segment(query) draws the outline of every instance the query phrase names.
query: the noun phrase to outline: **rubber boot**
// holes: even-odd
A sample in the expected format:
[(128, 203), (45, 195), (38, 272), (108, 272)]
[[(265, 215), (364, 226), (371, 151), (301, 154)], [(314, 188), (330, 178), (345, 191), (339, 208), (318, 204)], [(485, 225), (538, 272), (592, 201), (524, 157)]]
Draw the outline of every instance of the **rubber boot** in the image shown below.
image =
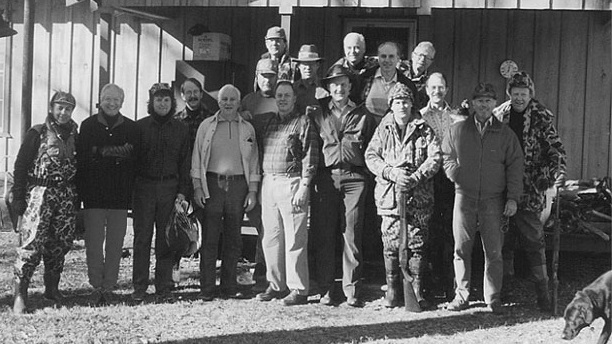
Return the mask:
[(552, 312), (552, 305), (551, 298), (548, 287), (549, 281), (547, 273), (546, 265), (541, 265), (539, 266), (532, 267), (532, 272), (535, 279), (535, 288), (537, 299), (537, 304), (541, 312)]
[(390, 308), (399, 307), (400, 281), (400, 277), (399, 260), (397, 256), (391, 256), (385, 255), (384, 258), (386, 274), (387, 289), (383, 303), (385, 307)]
[(15, 277), (14, 286), (14, 299), (13, 312), (17, 315), (26, 313), (27, 309), (27, 294), (29, 282), (22, 278)]
[(422, 289), (423, 283), (424, 260), (421, 258), (416, 258), (412, 257), (409, 262), (409, 269), (413, 279), (412, 284), (414, 291), (415, 296), (418, 302), (421, 309), (426, 310), (431, 308), (431, 304), (424, 298)]
[(44, 282), (45, 288), (44, 297), (49, 300), (51, 300), (58, 304), (62, 303), (64, 299), (63, 295), (60, 292), (58, 288), (61, 274), (51, 271), (45, 271), (44, 276)]

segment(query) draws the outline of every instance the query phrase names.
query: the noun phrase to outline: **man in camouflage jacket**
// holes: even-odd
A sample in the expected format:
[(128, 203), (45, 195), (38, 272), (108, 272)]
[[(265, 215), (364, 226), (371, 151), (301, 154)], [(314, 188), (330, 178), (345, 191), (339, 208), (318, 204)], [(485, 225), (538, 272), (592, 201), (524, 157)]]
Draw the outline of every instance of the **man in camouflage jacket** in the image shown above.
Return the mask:
[(518, 72), (508, 80), (506, 92), (511, 99), (494, 110), (495, 116), (501, 121), (509, 125), (519, 139), (524, 155), (524, 173), (523, 177), (524, 191), (519, 203), (517, 213), (512, 219), (510, 229), (506, 235), (503, 253), (504, 257), (504, 275), (512, 275), (513, 256), (512, 247), (518, 236), (526, 253), (535, 282), (538, 306), (543, 311), (550, 311), (551, 303), (548, 288), (548, 277), (546, 265), (544, 232), (540, 214), (545, 207), (546, 199), (546, 190), (552, 186), (559, 187), (563, 186), (565, 181), (566, 161), (566, 154), (554, 124), (554, 117), (551, 111), (534, 98), (534, 83), (526, 72)]

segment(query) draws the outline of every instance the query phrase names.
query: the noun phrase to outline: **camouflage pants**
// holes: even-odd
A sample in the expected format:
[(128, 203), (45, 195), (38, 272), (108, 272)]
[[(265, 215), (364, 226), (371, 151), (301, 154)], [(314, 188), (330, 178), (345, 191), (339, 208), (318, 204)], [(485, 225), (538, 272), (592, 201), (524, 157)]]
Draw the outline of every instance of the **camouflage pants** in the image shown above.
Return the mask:
[[(406, 232), (407, 247), (412, 254), (411, 259), (424, 259), (425, 248), (429, 233), (429, 223), (431, 215), (431, 210), (411, 209), (407, 215), (407, 225)], [(383, 246), (383, 256), (397, 256), (400, 244), (400, 217), (393, 215), (382, 215), (381, 231)]]
[(14, 268), (15, 276), (21, 279), (29, 282), (42, 257), (45, 266), (45, 270), (59, 275), (63, 270), (65, 256), (71, 248), (75, 236), (76, 213), (75, 203), (76, 195), (76, 188), (72, 185), (67, 186), (55, 187), (34, 186), (30, 188), (27, 201), (28, 205), (23, 217), (19, 228), (21, 239), (21, 244), (18, 250), (18, 255)]

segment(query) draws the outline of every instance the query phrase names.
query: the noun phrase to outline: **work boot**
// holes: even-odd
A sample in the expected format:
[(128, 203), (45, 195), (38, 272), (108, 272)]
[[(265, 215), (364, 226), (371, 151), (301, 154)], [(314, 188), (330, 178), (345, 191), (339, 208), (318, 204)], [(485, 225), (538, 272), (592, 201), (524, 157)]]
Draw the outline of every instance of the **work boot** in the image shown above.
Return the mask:
[(44, 282), (45, 288), (44, 297), (49, 300), (53, 301), (58, 304), (62, 304), (64, 297), (60, 292), (58, 288), (59, 283), (61, 274), (56, 272), (50, 271), (45, 271), (44, 276)]
[(431, 304), (424, 298), (422, 288), (422, 279), (424, 268), (424, 260), (421, 258), (411, 258), (409, 262), (409, 269), (411, 274), (413, 278), (412, 285), (416, 299), (421, 309), (424, 310), (431, 308)]
[(27, 309), (27, 293), (29, 282), (23, 278), (15, 277), (14, 286), (14, 301), (13, 310), (14, 314), (18, 315), (26, 313)]
[(386, 274), (387, 289), (383, 303), (385, 307), (390, 308), (398, 307), (399, 305), (400, 284), (399, 265), (399, 261), (397, 256), (393, 256), (385, 255), (384, 259)]
[(537, 304), (539, 309), (543, 312), (552, 312), (552, 304), (548, 286), (548, 281), (549, 281), (546, 268), (546, 265), (541, 265), (539, 266), (532, 267), (532, 272), (535, 279), (535, 288), (537, 299)]

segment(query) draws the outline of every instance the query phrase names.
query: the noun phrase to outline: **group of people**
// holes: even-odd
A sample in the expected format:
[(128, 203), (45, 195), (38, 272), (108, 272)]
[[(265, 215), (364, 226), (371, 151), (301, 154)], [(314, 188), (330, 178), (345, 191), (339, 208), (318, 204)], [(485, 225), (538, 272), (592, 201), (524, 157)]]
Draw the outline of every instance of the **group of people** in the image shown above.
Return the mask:
[[(408, 60), (400, 60), (400, 46), (392, 41), (379, 44), (377, 57), (365, 57), (365, 37), (355, 32), (344, 37), (344, 55), (320, 78), (321, 57), (313, 44), (302, 45), (296, 59), (289, 56), (284, 29), (272, 26), (265, 35), (267, 51), (257, 63), (253, 91), (242, 98), (240, 90), (228, 83), (218, 91), (218, 112), (209, 111), (201, 101), (205, 91), (199, 80), (188, 78), (179, 89), (186, 108), (177, 113), (174, 92), (168, 84), (156, 83), (149, 89), (148, 115), (135, 122), (120, 113), (125, 93), (114, 83), (102, 87), (98, 114), (83, 121), (79, 133), (71, 115), (77, 103), (70, 93), (58, 92), (51, 98), (47, 120), (27, 131), (15, 164), (12, 208), (21, 216), (20, 231), (22, 239), (15, 268), (14, 313), (26, 312), (28, 284), (42, 256), (45, 264), (45, 297), (61, 303), (58, 285), (65, 257), (74, 238), (76, 210), (83, 208), (88, 274), (98, 304), (111, 301), (116, 283), (129, 208), (134, 211), (133, 300), (139, 302), (147, 297), (151, 244), (155, 233), (155, 294), (162, 300), (173, 299), (173, 270), (182, 258), (168, 246), (164, 230), (173, 209), (191, 201), (203, 229), (200, 254), (200, 300), (209, 301), (216, 297), (249, 298), (249, 293), (237, 285), (236, 266), (242, 252), (241, 227), (245, 212), (259, 233), (255, 261), (256, 301), (282, 300), (285, 305), (306, 304), (309, 295), (318, 294), (321, 305), (364, 306), (361, 290), (363, 261), (362, 242), (364, 231), (378, 231), (382, 239), (386, 281), (385, 307), (396, 307), (414, 297), (415, 310), (428, 309), (426, 279), (443, 286), (449, 298), (448, 311), (459, 311), (469, 307), (472, 250), (479, 231), (485, 257), (484, 298), (492, 312), (502, 311), (501, 292), (504, 273), (511, 274), (512, 243), (521, 239), (534, 275), (538, 305), (544, 312), (550, 309), (543, 226), (539, 219), (547, 188), (565, 184), (565, 152), (554, 126), (553, 114), (535, 99), (534, 81), (523, 71), (508, 79), (506, 92), (510, 100), (497, 107), (498, 94), (490, 83), (477, 84), (467, 107), (453, 108), (444, 100), (449, 88), (444, 74), (428, 71), (436, 55), (432, 42), (419, 42)], [(334, 283), (336, 265), (342, 265), (342, 298)], [(222, 258), (220, 286), (216, 286), (216, 258)]]

